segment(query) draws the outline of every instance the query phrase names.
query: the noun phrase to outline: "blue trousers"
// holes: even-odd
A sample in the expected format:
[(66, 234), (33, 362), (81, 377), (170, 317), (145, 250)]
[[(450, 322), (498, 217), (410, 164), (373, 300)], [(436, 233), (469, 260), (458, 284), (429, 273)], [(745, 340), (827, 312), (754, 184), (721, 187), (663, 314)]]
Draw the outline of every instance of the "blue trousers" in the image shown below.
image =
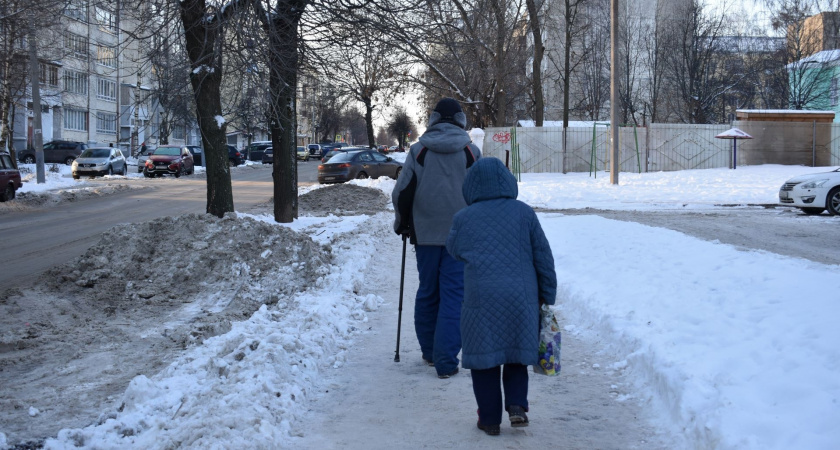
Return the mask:
[[(479, 412), (479, 419), (482, 425), (500, 425), (502, 420), (503, 404), (506, 411), (510, 405), (522, 406), (527, 412), (528, 408), (527, 394), (528, 390), (528, 375), (527, 366), (519, 364), (506, 364), (502, 366), (497, 366), (489, 369), (471, 370), (474, 394), (477, 401)], [(499, 380), (501, 375), (504, 392), (504, 403), (501, 390)]]
[(461, 349), (460, 320), (464, 284), (463, 263), (457, 261), (449, 254), (444, 246), (434, 246), (416, 245), (415, 249), (419, 279), (419, 285), (415, 300), (415, 329), (424, 359), (434, 362), (438, 375), (449, 374), (459, 367), (458, 355)]

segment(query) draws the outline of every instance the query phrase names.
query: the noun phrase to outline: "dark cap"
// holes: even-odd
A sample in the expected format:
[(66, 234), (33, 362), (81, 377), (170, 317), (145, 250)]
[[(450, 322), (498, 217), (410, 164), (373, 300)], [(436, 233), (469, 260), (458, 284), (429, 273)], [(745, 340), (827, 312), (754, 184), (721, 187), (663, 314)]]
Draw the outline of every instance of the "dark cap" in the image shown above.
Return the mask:
[(433, 110), (440, 114), (442, 118), (454, 118), (456, 113), (463, 112), (461, 107), (459, 103), (452, 98), (442, 98), (437, 104)]

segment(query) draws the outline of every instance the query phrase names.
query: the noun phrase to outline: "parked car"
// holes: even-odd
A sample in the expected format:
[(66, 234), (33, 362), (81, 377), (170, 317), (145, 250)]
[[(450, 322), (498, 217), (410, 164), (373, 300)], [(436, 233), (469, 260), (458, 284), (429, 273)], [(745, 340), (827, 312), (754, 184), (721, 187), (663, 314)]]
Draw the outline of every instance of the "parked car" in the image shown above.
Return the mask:
[(798, 208), (807, 214), (820, 214), (826, 209), (830, 215), (840, 215), (840, 168), (833, 171), (803, 175), (789, 179), (780, 187), (779, 198), (781, 204)]
[(303, 146), (297, 146), (296, 151), (296, 158), (299, 160), (304, 161), (308, 161), (309, 157), (309, 152), (307, 148)]
[[(60, 140), (54, 140), (43, 145), (44, 163), (62, 163), (69, 165), (88, 147), (85, 143), (79, 142)], [(26, 149), (18, 152), (18, 160), (26, 164), (32, 164), (36, 163), (36, 154), (35, 149)]]
[(262, 163), (265, 164), (273, 164), (273, 147), (268, 147), (263, 150), (262, 157)]
[(386, 176), (396, 179), (402, 169), (402, 164), (374, 150), (353, 150), (337, 154), (326, 162), (318, 166), (318, 180), (320, 184), (345, 182), (354, 179), (375, 178)]
[(377, 150), (381, 153), (388, 153), (388, 146), (384, 145), (379, 145), (377, 148)]
[(321, 158), (321, 162), (324, 163), (334, 156), (341, 153), (345, 153), (352, 150), (362, 150), (361, 148), (349, 147), (343, 148), (334, 148), (330, 150)]
[(73, 179), (78, 179), (82, 176), (112, 175), (116, 174), (127, 175), (128, 172), (126, 159), (119, 148), (107, 147), (95, 147), (86, 149), (71, 163), (71, 171)]
[(138, 173), (142, 173), (145, 167), (145, 163), (149, 156), (154, 153), (154, 149), (147, 148), (146, 150), (142, 150), (138, 153), (137, 158), (137, 169)]
[(318, 144), (309, 144), (307, 147), (309, 151), (310, 155), (309, 157), (312, 159), (320, 159), (322, 156), (322, 149), (320, 145)]
[(187, 148), (190, 152), (192, 154), (193, 158), (194, 165), (199, 166), (203, 166), (203, 149), (199, 146), (194, 146), (188, 145)]
[(173, 174), (176, 178), (184, 174), (188, 175), (194, 173), (194, 161), (191, 152), (184, 146), (163, 145), (158, 147), (152, 155), (150, 155), (145, 163), (144, 175), (148, 177), (161, 176), (165, 174)]
[(237, 166), (245, 163), (244, 155), (236, 149), (236, 147), (232, 145), (227, 145), (229, 157), (229, 166)]
[(253, 161), (264, 161), (263, 153), (264, 153), (266, 149), (272, 147), (272, 141), (255, 141), (250, 144), (247, 149), (247, 159)]
[(16, 195), (16, 190), (22, 186), (21, 176), (19, 171), (14, 165), (10, 153), (0, 153), (0, 202), (6, 202), (14, 199)]

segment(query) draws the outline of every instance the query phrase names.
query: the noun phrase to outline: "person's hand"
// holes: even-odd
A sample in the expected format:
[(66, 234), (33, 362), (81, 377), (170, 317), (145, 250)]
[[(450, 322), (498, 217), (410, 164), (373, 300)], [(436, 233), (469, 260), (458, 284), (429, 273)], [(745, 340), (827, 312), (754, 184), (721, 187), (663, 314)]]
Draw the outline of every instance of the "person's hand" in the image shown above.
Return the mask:
[(411, 231), (409, 226), (407, 225), (402, 224), (397, 227), (397, 228), (395, 232), (399, 235), (407, 237), (411, 237)]

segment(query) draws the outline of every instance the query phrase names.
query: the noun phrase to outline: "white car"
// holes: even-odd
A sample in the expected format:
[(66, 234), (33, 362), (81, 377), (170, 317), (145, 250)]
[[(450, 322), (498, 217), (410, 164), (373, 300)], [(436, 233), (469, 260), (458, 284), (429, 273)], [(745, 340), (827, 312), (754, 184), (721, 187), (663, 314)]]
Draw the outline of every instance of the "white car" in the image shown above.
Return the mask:
[(833, 171), (804, 175), (792, 178), (784, 183), (779, 192), (780, 204), (797, 207), (807, 214), (819, 214), (826, 210), (832, 215), (840, 215), (840, 168)]
[(77, 180), (82, 176), (113, 175), (116, 174), (127, 175), (127, 165), (126, 160), (122, 153), (119, 149), (108, 147), (97, 148), (85, 149), (71, 164), (72, 177)]

